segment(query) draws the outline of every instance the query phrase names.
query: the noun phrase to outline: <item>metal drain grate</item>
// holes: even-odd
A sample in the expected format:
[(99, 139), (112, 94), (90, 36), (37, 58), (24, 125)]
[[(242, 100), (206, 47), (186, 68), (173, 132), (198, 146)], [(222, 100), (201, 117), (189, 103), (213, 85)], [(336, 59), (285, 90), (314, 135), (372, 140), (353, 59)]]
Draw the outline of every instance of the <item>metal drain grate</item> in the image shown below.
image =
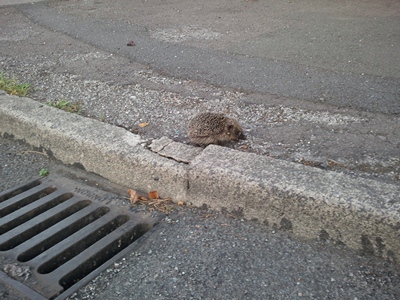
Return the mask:
[(0, 193), (0, 261), (4, 273), (0, 271), (0, 280), (12, 286), (32, 299), (64, 299), (78, 289), (86, 284), (97, 275), (136, 246), (135, 241), (154, 226), (159, 221), (160, 217), (149, 216), (144, 213), (134, 213), (129, 211), (129, 207), (122, 204), (126, 200), (115, 195), (65, 178), (38, 178)]

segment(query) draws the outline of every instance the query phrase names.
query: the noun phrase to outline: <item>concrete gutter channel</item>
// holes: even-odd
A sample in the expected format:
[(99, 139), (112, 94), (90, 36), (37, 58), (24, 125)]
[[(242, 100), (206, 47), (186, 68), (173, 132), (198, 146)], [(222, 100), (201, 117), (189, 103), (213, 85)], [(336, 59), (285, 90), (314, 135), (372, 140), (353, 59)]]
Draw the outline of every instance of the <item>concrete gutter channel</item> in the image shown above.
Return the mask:
[(118, 184), (143, 191), (158, 190), (162, 197), (171, 197), (176, 201), (182, 200), (197, 206), (206, 205), (214, 209), (225, 209), (241, 215), (248, 219), (256, 219), (278, 229), (288, 230), (301, 239), (330, 239), (338, 243), (397, 262), (400, 257), (400, 186), (367, 179), (351, 177), (347, 175), (238, 151), (225, 147), (212, 145), (202, 149), (174, 142), (165, 138), (152, 142), (152, 151), (145, 148), (139, 136), (115, 126), (52, 108), (30, 99), (11, 96), (2, 93), (0, 97), (0, 135), (23, 140), (36, 147), (42, 147), (63, 163), (82, 165), (86, 170), (100, 175)]

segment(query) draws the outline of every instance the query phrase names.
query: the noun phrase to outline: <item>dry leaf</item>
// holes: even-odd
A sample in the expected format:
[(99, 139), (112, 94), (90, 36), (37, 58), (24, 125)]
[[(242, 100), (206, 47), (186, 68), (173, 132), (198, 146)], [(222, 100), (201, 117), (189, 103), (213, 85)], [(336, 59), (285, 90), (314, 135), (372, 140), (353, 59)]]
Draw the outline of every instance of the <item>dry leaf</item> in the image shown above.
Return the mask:
[(138, 193), (134, 190), (129, 188), (128, 193), (130, 197), (130, 202), (132, 205), (139, 201), (140, 200), (139, 197)]
[(248, 146), (246, 145), (244, 145), (240, 148), (244, 149), (248, 149)]
[(177, 203), (180, 207), (181, 206), (185, 205), (185, 202), (181, 201), (177, 201), (179, 202)]
[(147, 201), (149, 200), (145, 197), (138, 194), (138, 192), (132, 189), (130, 189), (129, 188), (128, 193), (130, 197), (130, 202), (132, 205), (140, 201)]
[[(172, 199), (170, 197), (162, 199), (159, 195), (157, 190), (152, 191), (148, 193), (148, 195), (149, 199), (144, 196), (142, 196), (136, 191), (132, 189), (129, 189), (128, 192), (130, 198), (129, 198), (132, 205), (136, 203), (141, 204), (145, 204), (151, 211), (155, 209), (155, 210), (163, 212), (167, 214), (171, 212), (173, 210), (173, 206), (169, 205), (172, 203)], [(183, 205), (187, 204), (182, 201)]]
[(160, 197), (158, 193), (159, 192), (155, 190), (150, 192), (149, 191), (148, 195), (150, 199), (160, 199)]
[(144, 123), (139, 123), (138, 126), (142, 128), (147, 126), (150, 124), (146, 122), (142, 122)]

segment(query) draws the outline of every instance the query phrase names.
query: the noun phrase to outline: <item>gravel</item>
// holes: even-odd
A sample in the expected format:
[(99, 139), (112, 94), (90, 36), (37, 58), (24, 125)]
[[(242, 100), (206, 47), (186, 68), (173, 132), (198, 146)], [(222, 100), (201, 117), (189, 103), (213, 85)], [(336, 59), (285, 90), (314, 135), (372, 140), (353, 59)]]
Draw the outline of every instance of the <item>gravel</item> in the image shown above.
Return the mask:
[[(165, 136), (187, 144), (186, 128), (188, 119), (200, 111), (219, 111), (238, 119), (249, 137), (245, 142), (227, 145), (233, 148), (323, 168), (376, 179), (398, 184), (400, 169), (399, 117), (395, 116), (375, 114), (348, 109), (339, 109), (320, 103), (309, 103), (268, 94), (262, 94), (216, 86), (205, 82), (196, 82), (186, 78), (176, 78), (161, 70), (151, 70), (126, 58), (101, 50), (62, 34), (35, 25), (12, 8), (2, 8), (1, 21), (4, 29), (0, 33), (0, 70), (8, 76), (33, 85), (29, 97), (44, 103), (62, 99), (81, 104), (83, 115), (121, 126), (141, 135), (149, 143), (154, 139)], [(400, 299), (400, 273), (397, 265), (345, 249), (331, 243), (311, 242), (304, 243), (283, 232), (276, 232), (272, 228), (224, 213), (198, 209), (183, 208), (167, 218), (147, 237), (142, 239), (140, 248), (115, 264), (71, 297), (71, 299), (286, 299)], [(59, 164), (31, 146), (0, 137), (0, 191), (36, 176), (44, 168), (51, 170)], [(1, 299), (19, 299), (23, 298), (1, 285)], [(144, 122), (150, 123), (142, 128), (137, 125)], [(168, 37), (170, 32), (157, 33)], [(211, 34), (198, 31), (197, 35)]]
[(160, 224), (149, 238), (144, 241), (140, 249), (118, 262), (88, 285), (72, 296), (70, 299), (149, 299), (302, 299), (395, 299), (399, 297), (400, 278), (394, 266), (389, 263), (358, 255), (352, 252), (330, 245), (324, 245), (317, 242), (304, 244), (281, 232), (276, 232), (264, 226), (239, 219), (229, 215), (211, 211), (186, 209), (172, 216), (173, 222)]
[[(188, 120), (197, 113), (204, 111), (222, 112), (237, 119), (245, 130), (248, 140), (226, 146), (240, 150), (325, 168), (398, 183), (400, 161), (396, 144), (397, 132), (382, 132), (382, 117), (362, 112), (345, 112), (318, 111), (292, 106), (286, 106), (272, 96), (265, 96), (264, 101), (246, 93), (185, 80), (162, 76), (154, 71), (146, 70), (130, 71), (129, 78), (123, 78), (127, 83), (85, 77), (73, 74), (76, 70), (57, 73), (47, 71), (63, 64), (70, 66), (75, 62), (90, 64), (100, 64), (129, 63), (110, 54), (95, 52), (70, 56), (65, 54), (61, 57), (55, 57), (42, 63), (43, 57), (31, 57), (38, 63), (15, 68), (16, 60), (3, 59), (4, 68), (7, 76), (15, 77), (24, 82), (30, 82), (33, 88), (30, 97), (44, 103), (52, 101), (65, 100), (82, 105), (82, 115), (123, 127), (139, 135), (149, 143), (154, 139), (166, 136), (176, 141), (188, 143), (187, 128)], [(398, 127), (396, 117), (385, 117), (385, 130)], [(140, 127), (139, 123), (149, 123), (147, 127)], [(380, 135), (374, 134), (379, 130)]]
[(40, 149), (36, 149), (20, 141), (16, 141), (3, 138), (0, 138), (0, 191), (2, 191), (29, 180), (34, 177), (38, 177), (42, 169), (52, 170), (52, 167), (56, 165), (56, 162), (52, 159), (48, 158), (47, 155), (40, 151)]
[[(33, 23), (11, 8), (3, 8), (4, 13), (0, 21), (5, 24), (5, 30), (0, 33), (0, 70), (7, 76), (16, 78), (22, 82), (29, 82), (32, 86), (30, 97), (45, 104), (51, 101), (67, 100), (81, 105), (83, 115), (123, 127), (139, 135), (150, 144), (152, 140), (165, 136), (179, 142), (188, 143), (187, 130), (188, 120), (197, 113), (204, 111), (222, 112), (237, 119), (244, 129), (248, 140), (226, 145), (236, 149), (332, 170), (339, 171), (398, 184), (400, 169), (400, 126), (399, 117), (395, 115), (385, 115), (329, 106), (324, 104), (323, 95), (319, 104), (268, 94), (217, 86), (206, 82), (194, 81), (188, 78), (177, 78), (163, 70), (154, 70), (121, 56), (105, 51), (63, 34), (48, 30)], [(149, 123), (148, 127), (139, 127), (140, 123)]]
[[(335, 245), (330, 241), (321, 242), (317, 241), (303, 242), (293, 238), (290, 234), (228, 213), (212, 211), (205, 208), (192, 208), (180, 207), (168, 216), (146, 236), (139, 240), (139, 247), (124, 258), (116, 262), (87, 285), (72, 295), (69, 299), (252, 299), (388, 299), (398, 299), (400, 295), (400, 270), (398, 265)], [(47, 157), (37, 149), (18, 141), (0, 138), (0, 191), (37, 176), (41, 169), (46, 168), (52, 173), (58, 169), (59, 163)], [(1, 284), (2, 299), (13, 300), (25, 298)], [(23, 280), (28, 274), (23, 267), (7, 264), (4, 271), (13, 272)]]

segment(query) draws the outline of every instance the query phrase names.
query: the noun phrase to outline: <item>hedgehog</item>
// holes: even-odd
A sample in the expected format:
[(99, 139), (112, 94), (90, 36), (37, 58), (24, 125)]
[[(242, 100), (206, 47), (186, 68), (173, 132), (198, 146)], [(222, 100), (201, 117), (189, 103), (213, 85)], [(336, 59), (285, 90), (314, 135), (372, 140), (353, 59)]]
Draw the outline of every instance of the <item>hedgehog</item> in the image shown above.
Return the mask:
[(188, 127), (188, 135), (192, 143), (203, 146), (213, 144), (221, 145), (227, 142), (234, 141), (238, 142), (240, 138), (241, 139), (246, 139), (242, 129), (236, 120), (228, 117), (221, 113), (217, 113), (205, 112), (197, 115), (190, 120)]

